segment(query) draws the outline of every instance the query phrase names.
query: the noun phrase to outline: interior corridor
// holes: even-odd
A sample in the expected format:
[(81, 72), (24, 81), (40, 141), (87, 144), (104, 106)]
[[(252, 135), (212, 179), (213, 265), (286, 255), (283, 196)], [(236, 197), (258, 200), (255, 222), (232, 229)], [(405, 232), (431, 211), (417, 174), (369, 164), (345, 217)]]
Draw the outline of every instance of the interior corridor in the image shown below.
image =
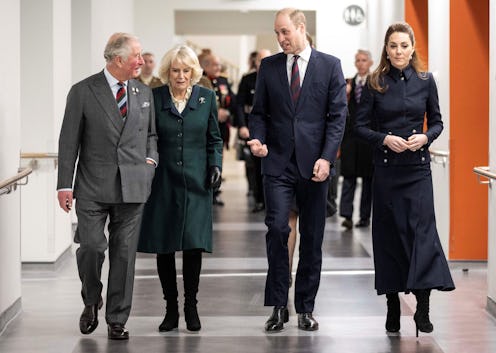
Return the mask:
[[(83, 306), (79, 293), (80, 283), (77, 273), (74, 251), (70, 252), (56, 268), (36, 265), (24, 265), (22, 273), (22, 312), (14, 318), (0, 335), (0, 352), (11, 353), (44, 352), (56, 353), (65, 352), (81, 353), (108, 352), (118, 353), (165, 352), (238, 353), (342, 352), (355, 353), (401, 352), (496, 353), (496, 321), (486, 311), (486, 263), (450, 263), (457, 290), (448, 293), (434, 292), (431, 296), (431, 320), (434, 325), (434, 332), (416, 338), (413, 317), (415, 310), (415, 298), (411, 295), (401, 295), (401, 335), (388, 336), (384, 328), (386, 309), (385, 297), (375, 295), (370, 228), (355, 228), (349, 232), (340, 226), (341, 220), (338, 216), (328, 218), (323, 247), (324, 256), (321, 283), (314, 314), (320, 325), (320, 330), (313, 332), (298, 331), (294, 308), (290, 306), (290, 319), (282, 333), (268, 334), (264, 333), (264, 323), (273, 309), (262, 306), (267, 262), (265, 255), (265, 227), (262, 213), (253, 214), (249, 211), (253, 206), (248, 196), (243, 164), (228, 154), (225, 159), (223, 191), (222, 196), (227, 205), (215, 208), (214, 225), (214, 253), (204, 255), (199, 295), (199, 311), (203, 326), (199, 334), (186, 331), (182, 310), (178, 330), (159, 334), (158, 327), (163, 318), (165, 307), (155, 266), (155, 256), (139, 254), (137, 261), (133, 308), (127, 327), (130, 332), (130, 340), (126, 342), (108, 341), (103, 311), (99, 312), (100, 324), (93, 334), (86, 336), (79, 333), (78, 322)], [(182, 278), (178, 282), (180, 305), (182, 305)], [(181, 267), (180, 254), (177, 258), (179, 271)], [(106, 278), (106, 269), (101, 277)]]

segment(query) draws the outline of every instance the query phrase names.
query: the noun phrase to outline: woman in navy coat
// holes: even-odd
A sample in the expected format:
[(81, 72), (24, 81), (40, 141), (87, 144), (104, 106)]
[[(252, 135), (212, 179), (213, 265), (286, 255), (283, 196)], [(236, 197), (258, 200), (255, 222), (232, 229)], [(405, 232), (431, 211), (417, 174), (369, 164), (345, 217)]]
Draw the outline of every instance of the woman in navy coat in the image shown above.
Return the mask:
[[(375, 271), (375, 287), (379, 295), (386, 294), (388, 311), (386, 322), (386, 331), (397, 332), (400, 328), (400, 311), (399, 292), (413, 292), (417, 300), (417, 308), (414, 316), (417, 332), (432, 332), (433, 326), (429, 318), (429, 296), (432, 289), (447, 291), (455, 289), (436, 228), (430, 162), (429, 146), (439, 135), (443, 128), (439, 107), (436, 83), (431, 73), (422, 72), (421, 63), (415, 51), (415, 42), (413, 30), (407, 23), (397, 23), (390, 26), (386, 33), (380, 64), (370, 77), (362, 93), (361, 103), (357, 108), (355, 128), (356, 135), (374, 146), (373, 214), (372, 231)], [(427, 119), (427, 130), (423, 131), (424, 115)], [(375, 126), (375, 131), (369, 128)]]
[(176, 280), (175, 251), (183, 251), (184, 309), (187, 330), (196, 331), (202, 329), (197, 310), (197, 296), (201, 266), (202, 252), (212, 252), (212, 188), (220, 186), (222, 159), (222, 141), (218, 127), (216, 97), (213, 91), (196, 85), (202, 74), (196, 54), (189, 47), (182, 45), (171, 49), (162, 60), (159, 71), (160, 78), (167, 84), (153, 90), (160, 162), (157, 168), (153, 182), (151, 194), (145, 206), (138, 251), (157, 254), (157, 269), (167, 306), (165, 318), (159, 327), (159, 331), (169, 331), (178, 327), (178, 293)]

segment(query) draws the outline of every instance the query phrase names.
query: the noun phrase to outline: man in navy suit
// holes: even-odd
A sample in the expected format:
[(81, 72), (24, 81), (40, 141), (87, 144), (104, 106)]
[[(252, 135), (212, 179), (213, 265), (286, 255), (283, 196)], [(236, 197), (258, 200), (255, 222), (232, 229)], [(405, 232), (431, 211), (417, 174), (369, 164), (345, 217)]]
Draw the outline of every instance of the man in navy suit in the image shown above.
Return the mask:
[(345, 82), (340, 62), (337, 58), (312, 49), (306, 39), (306, 20), (301, 10), (286, 8), (277, 12), (275, 19), (275, 33), (283, 52), (264, 59), (259, 70), (253, 108), (249, 119), (250, 137), (249, 145), (253, 154), (262, 158), (262, 170), (266, 203), (266, 215), (265, 222), (268, 228), (266, 238), (268, 265), (265, 293), (265, 306), (274, 306), (273, 312), (264, 326), (267, 332), (280, 332), (288, 320), (287, 302), (289, 286), (289, 273), (287, 241), (290, 230), (288, 223), (289, 211), (295, 196), (299, 208), (300, 224), (300, 238), (299, 261), (295, 283), (295, 308), (298, 315), (298, 328), (309, 331), (318, 330), (318, 323), (313, 317), (314, 302), (319, 285), (322, 260), (322, 243), (325, 224), (328, 180), (340, 145), (345, 125), (347, 108)]

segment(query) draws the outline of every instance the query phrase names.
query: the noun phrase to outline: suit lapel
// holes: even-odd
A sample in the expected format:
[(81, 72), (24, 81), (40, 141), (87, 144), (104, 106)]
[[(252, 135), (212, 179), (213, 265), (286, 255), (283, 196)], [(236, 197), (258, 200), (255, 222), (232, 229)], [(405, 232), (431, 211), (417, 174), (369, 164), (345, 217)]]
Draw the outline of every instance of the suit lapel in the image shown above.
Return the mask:
[(124, 126), (124, 123), (117, 107), (117, 103), (103, 72), (103, 70), (96, 78), (92, 83), (91, 88), (93, 91), (97, 100), (109, 119), (110, 119), (115, 128), (120, 132)]
[(311, 92), (312, 79), (316, 71), (318, 58), (316, 51), (312, 49), (311, 55), (308, 63), (302, 85), (298, 102), (297, 106), (302, 106), (302, 103)]
[(169, 90), (168, 86), (164, 86), (164, 88), (162, 91), (162, 103), (163, 101), (162, 109), (170, 111), (171, 114), (177, 117), (182, 118), (182, 116), (178, 111), (172, 101)]
[(289, 85), (287, 69), (287, 55), (282, 53), (281, 53), (277, 62), (275, 62), (277, 72), (280, 79), (280, 83), (283, 91), (285, 90), (287, 92), (286, 97), (286, 102), (291, 109), (294, 109), (294, 104), (291, 97), (290, 85)]

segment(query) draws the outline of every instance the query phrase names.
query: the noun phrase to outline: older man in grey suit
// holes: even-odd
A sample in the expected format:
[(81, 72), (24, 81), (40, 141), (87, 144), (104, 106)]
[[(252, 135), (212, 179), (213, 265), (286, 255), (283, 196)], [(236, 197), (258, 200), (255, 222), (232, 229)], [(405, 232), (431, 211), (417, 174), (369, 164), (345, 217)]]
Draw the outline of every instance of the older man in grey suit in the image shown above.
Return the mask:
[[(82, 284), (81, 293), (85, 307), (80, 318), (80, 330), (84, 335), (93, 332), (98, 324), (98, 310), (103, 305), (102, 296), (101, 269), (108, 246), (110, 262), (106, 301), (106, 318), (109, 339), (128, 339), (129, 334), (125, 327), (131, 308), (135, 259), (143, 206), (149, 195), (155, 167), (158, 161), (156, 134), (152, 92), (148, 87), (134, 79), (138, 76), (143, 62), (141, 45), (136, 37), (125, 33), (116, 33), (110, 37), (105, 49), (106, 66), (104, 70), (83, 80), (72, 87), (68, 95), (65, 114), (59, 140), (58, 198), (60, 207), (68, 213), (75, 197), (78, 223), (74, 241), (80, 244), (76, 254), (79, 274)], [(107, 216), (109, 233), (108, 242), (104, 232)], [(77, 170), (73, 189), (73, 178), (77, 159)]]

